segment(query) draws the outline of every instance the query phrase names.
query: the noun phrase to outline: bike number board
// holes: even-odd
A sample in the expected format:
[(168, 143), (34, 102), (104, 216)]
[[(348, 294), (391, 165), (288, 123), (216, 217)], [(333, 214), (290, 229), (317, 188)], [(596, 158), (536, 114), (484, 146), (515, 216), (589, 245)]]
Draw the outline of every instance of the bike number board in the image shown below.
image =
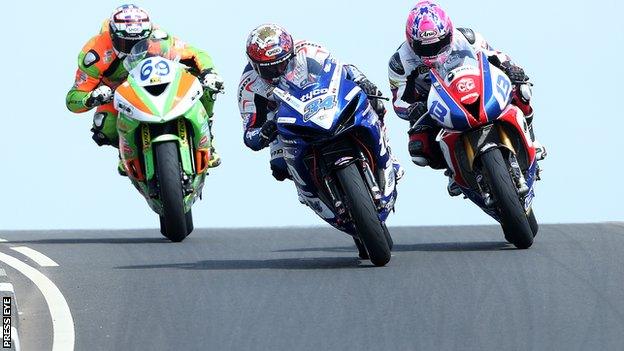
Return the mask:
[(140, 67), (138, 77), (139, 84), (143, 86), (160, 84), (169, 83), (173, 81), (176, 70), (171, 66), (176, 63), (163, 58), (152, 58), (144, 60)]
[(326, 110), (332, 110), (336, 105), (336, 95), (330, 95), (328, 96), (322, 97), (315, 100), (306, 105), (304, 110), (305, 112), (303, 119), (307, 122), (321, 111)]

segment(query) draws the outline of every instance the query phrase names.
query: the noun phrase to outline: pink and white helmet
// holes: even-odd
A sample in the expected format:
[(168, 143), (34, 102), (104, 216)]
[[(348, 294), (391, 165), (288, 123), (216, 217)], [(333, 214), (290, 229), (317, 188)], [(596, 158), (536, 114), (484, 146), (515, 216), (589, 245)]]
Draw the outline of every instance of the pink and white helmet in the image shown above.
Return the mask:
[(406, 30), (407, 41), (414, 53), (420, 57), (426, 65), (431, 66), (444, 62), (450, 53), (453, 40), (453, 36), (454, 28), (452, 22), (444, 10), (435, 3), (425, 0), (417, 3), (410, 13), (407, 21)]

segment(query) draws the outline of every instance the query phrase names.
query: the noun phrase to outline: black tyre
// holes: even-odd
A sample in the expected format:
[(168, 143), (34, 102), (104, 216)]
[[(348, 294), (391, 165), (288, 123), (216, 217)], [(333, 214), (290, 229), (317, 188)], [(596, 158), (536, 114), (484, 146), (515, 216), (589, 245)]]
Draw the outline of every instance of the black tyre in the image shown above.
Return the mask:
[(189, 210), (185, 215), (186, 219), (187, 237), (194, 229), (193, 218), (192, 211), (190, 208)]
[(532, 207), (528, 216), (528, 220), (534, 237), (536, 236), (539, 230), (539, 226), (534, 213)]
[(393, 249), (393, 240), (389, 231), (385, 223), (382, 223), (382, 224), (384, 231), (385, 236), (390, 250), (392, 251)]
[(181, 242), (187, 236), (187, 223), (186, 216), (184, 212), (184, 204), (183, 200), (184, 196), (181, 177), (180, 160), (177, 143), (172, 141), (170, 142), (159, 143), (154, 146), (154, 153), (156, 161), (156, 170), (160, 193), (160, 197), (163, 207), (163, 214), (161, 217), (161, 233), (173, 242)]
[(379, 219), (375, 205), (356, 164), (352, 164), (337, 171), (336, 174), (344, 192), (345, 201), (354, 222), (360, 238), (367, 250), (372, 263), (377, 266), (385, 266), (390, 260), (391, 254), (382, 223)]
[(515, 246), (520, 249), (527, 249), (533, 244), (533, 233), (526, 214), (518, 196), (517, 190), (514, 184), (507, 166), (499, 149), (492, 149), (480, 157), (484, 172), (488, 180), (491, 192), (499, 211), (501, 224), (504, 229), (506, 239)]
[(366, 249), (364, 245), (359, 238), (353, 237), (355, 244), (358, 250), (358, 255), (360, 259), (365, 260), (369, 260), (370, 258)]

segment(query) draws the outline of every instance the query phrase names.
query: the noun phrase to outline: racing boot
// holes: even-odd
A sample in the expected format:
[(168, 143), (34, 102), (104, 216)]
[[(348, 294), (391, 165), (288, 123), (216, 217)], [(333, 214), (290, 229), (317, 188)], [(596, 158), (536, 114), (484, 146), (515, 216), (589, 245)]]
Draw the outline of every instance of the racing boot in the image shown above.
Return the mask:
[(453, 179), (453, 175), (451, 171), (447, 169), (444, 174), (446, 176), (449, 178), (449, 183), (448, 181), (447, 190), (448, 192), (451, 197), (455, 197), (461, 195), (462, 193), (461, 189)]
[(390, 146), (388, 144), (388, 152), (390, 155), (390, 157), (392, 164), (395, 176), (395, 179), (397, 183), (401, 180), (405, 173), (405, 171), (399, 161), (391, 150)]
[(539, 141), (535, 140), (534, 139), (533, 143), (536, 150), (536, 159), (539, 161), (544, 160), (547, 156), (548, 154), (545, 147)]
[(127, 172), (126, 172), (124, 164), (122, 159), (120, 155), (119, 157), (118, 168), (117, 168), (119, 175), (126, 177), (127, 177)]
[(534, 115), (534, 111), (531, 111), (531, 113), (525, 116), (526, 119), (531, 139), (535, 148), (536, 154), (536, 161), (540, 161), (546, 158), (547, 154), (546, 148), (537, 140), (534, 133), (534, 129), (532, 124)]
[(218, 167), (221, 163), (221, 159), (215, 147), (215, 142), (213, 130), (214, 114), (213, 109), (216, 98), (217, 93), (206, 92), (200, 99), (201, 102), (205, 109), (208, 116), (208, 121), (210, 134), (211, 144), (211, 150), (210, 148), (211, 157), (208, 163), (208, 168), (214, 168)]
[(395, 175), (396, 181), (397, 183), (401, 180), (405, 173), (404, 169), (399, 162), (397, 158), (393, 155), (392, 158), (393, 167)]
[(377, 113), (382, 117), (380, 117), (382, 136), (384, 139), (387, 146), (387, 150), (390, 156), (395, 176), (395, 181), (398, 183), (400, 179), (404, 176), (405, 172), (399, 161), (393, 153), (389, 144), (389, 139), (387, 131), (383, 117), (385, 114), (385, 109), (382, 103), (381, 107), (383, 110), (382, 114)]
[(208, 167), (210, 168), (214, 168), (218, 167), (221, 163), (221, 159), (214, 146), (215, 144), (215, 140), (214, 135), (212, 131), (213, 122), (213, 118), (214, 114), (213, 115), (209, 117), (209, 128), (210, 132), (211, 146), (210, 153), (211, 157), (208, 163)]
[(540, 161), (546, 158), (547, 154), (546, 148), (535, 138), (534, 130), (533, 126), (534, 110), (530, 104), (531, 98), (532, 96), (531, 83), (528, 83), (520, 85), (514, 89), (512, 100), (514, 104), (524, 113), (530, 136), (536, 150), (536, 159)]
[(221, 163), (221, 159), (219, 155), (216, 151), (214, 147), (215, 146), (211, 146), (211, 158), (208, 163), (208, 168), (214, 168), (218, 167)]
[(533, 111), (529, 116), (526, 117), (527, 122), (530, 135), (531, 138), (536, 151), (536, 160), (540, 161), (545, 159), (547, 155), (546, 147), (542, 145), (536, 138), (534, 133), (534, 129), (532, 124), (534, 115)]

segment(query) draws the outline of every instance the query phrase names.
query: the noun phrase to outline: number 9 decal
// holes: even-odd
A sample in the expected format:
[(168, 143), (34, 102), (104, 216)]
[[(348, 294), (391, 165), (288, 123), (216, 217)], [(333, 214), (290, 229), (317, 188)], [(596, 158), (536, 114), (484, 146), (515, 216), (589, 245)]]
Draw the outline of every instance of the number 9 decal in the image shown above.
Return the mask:
[(168, 64), (166, 61), (162, 60), (155, 65), (156, 70), (157, 68), (156, 74), (157, 74), (161, 76), (165, 76), (169, 74), (170, 73), (170, 69)]
[(140, 77), (142, 81), (148, 80), (153, 73), (160, 76), (165, 76), (169, 75), (171, 71), (168, 63), (164, 60), (162, 60), (153, 65), (153, 60), (149, 59), (142, 64), (140, 71)]

